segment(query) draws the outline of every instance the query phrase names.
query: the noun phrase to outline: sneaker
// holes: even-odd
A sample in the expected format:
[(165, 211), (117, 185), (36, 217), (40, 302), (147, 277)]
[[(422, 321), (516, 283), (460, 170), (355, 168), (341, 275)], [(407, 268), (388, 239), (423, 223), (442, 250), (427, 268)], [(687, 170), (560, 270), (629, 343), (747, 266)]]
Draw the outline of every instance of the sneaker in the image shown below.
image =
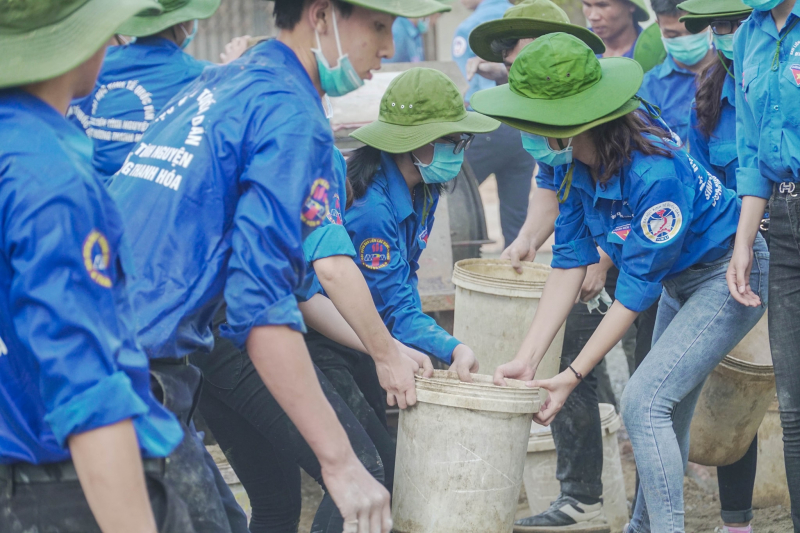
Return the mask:
[(548, 510), (540, 514), (519, 520), (515, 522), (514, 533), (555, 533), (563, 531), (571, 531), (586, 533), (611, 533), (603, 511), (602, 501), (592, 505), (584, 504), (565, 494), (561, 494), (557, 500), (553, 502)]

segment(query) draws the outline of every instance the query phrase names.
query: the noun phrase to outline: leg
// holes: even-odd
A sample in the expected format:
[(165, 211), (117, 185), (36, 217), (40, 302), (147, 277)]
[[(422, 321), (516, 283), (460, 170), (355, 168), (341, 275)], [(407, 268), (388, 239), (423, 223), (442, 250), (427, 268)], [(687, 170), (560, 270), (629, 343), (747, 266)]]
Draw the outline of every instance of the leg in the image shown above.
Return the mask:
[(203, 446), (204, 459), (214, 477), (215, 484), (219, 493), (232, 533), (249, 533), (246, 514), (236, 500), (231, 490), (225, 481), (211, 456)]
[(783, 196), (774, 196), (770, 204), (770, 293), (775, 296), (770, 303), (769, 327), (770, 343), (775, 373), (784, 444), (784, 455), (791, 502), (792, 516), (795, 532), (800, 532), (800, 377), (797, 370), (800, 365), (800, 331), (795, 324), (800, 312), (800, 250), (800, 199)]
[(749, 524), (753, 517), (752, 506), (753, 491), (755, 482), (758, 450), (756, 436), (742, 459), (730, 465), (717, 468), (721, 508), (721, 518), (726, 525), (734, 525)]

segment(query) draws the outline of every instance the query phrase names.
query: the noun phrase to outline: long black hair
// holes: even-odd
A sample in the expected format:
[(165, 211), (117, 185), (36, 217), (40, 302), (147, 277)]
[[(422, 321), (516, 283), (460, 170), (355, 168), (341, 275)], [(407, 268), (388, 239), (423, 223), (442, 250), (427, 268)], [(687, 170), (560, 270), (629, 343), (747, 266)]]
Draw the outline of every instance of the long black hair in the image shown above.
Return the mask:
[(721, 98), (722, 92), (728, 73), (732, 68), (732, 61), (720, 55), (719, 61), (714, 62), (699, 73), (699, 82), (695, 97), (695, 106), (699, 131), (706, 137), (711, 136), (719, 121), (722, 107)]

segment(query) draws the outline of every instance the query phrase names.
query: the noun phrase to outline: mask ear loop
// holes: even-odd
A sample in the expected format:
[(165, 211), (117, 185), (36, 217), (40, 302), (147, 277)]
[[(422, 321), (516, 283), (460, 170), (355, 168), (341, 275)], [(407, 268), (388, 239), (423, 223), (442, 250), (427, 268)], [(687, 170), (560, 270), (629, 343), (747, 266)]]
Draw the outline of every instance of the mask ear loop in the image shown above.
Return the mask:
[[(342, 49), (338, 29), (338, 25), (335, 12), (336, 8), (332, 6), (332, 20), (334, 27), (334, 32), (339, 58), (343, 57)], [(317, 45), (317, 49), (325, 60), (326, 65), (331, 68), (327, 60), (322, 52), (321, 41), (319, 36), (319, 32), (315, 29), (315, 36)]]
[(558, 190), (556, 194), (558, 203), (561, 204), (565, 203), (567, 199), (571, 189), (573, 175), (575, 163), (573, 161), (570, 165), (564, 180)]

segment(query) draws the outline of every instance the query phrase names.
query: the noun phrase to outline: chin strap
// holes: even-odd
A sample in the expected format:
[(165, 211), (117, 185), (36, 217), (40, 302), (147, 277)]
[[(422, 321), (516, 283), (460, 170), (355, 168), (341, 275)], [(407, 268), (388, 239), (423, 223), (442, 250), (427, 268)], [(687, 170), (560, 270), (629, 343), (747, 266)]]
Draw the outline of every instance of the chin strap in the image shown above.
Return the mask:
[(726, 60), (725, 56), (718, 49), (717, 53), (719, 57), (721, 63), (723, 67), (731, 78), (735, 80), (735, 77), (731, 71), (728, 67), (725, 60)]
[(557, 199), (559, 204), (565, 203), (567, 199), (570, 192), (575, 164), (576, 163), (572, 162), (569, 167), (569, 168), (561, 185), (556, 193)]
[(773, 71), (777, 71), (779, 67), (780, 61), (780, 51), (782, 42), (791, 31), (797, 24), (800, 18), (796, 18), (789, 27), (785, 30), (784, 34), (776, 43), (776, 49), (772, 60), (771, 69)]

